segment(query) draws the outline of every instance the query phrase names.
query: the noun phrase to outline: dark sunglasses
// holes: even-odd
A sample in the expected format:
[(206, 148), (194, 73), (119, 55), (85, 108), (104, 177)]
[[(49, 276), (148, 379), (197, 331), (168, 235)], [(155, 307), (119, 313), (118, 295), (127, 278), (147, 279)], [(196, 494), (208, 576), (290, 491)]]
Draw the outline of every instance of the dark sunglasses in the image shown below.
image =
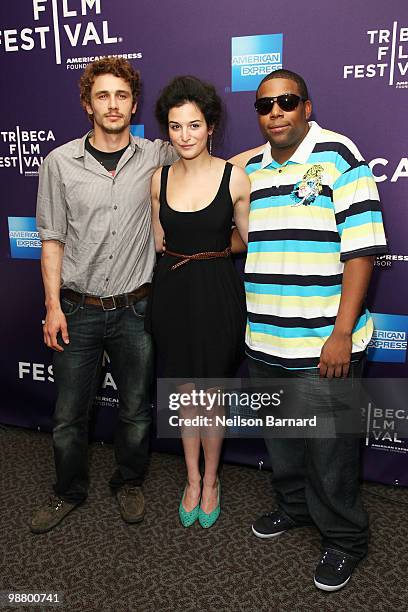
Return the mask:
[(260, 115), (266, 115), (270, 113), (272, 109), (275, 101), (283, 111), (288, 112), (292, 111), (296, 109), (300, 101), (306, 101), (306, 99), (299, 96), (291, 93), (287, 93), (272, 97), (266, 97), (260, 98), (255, 101), (254, 105), (256, 112)]

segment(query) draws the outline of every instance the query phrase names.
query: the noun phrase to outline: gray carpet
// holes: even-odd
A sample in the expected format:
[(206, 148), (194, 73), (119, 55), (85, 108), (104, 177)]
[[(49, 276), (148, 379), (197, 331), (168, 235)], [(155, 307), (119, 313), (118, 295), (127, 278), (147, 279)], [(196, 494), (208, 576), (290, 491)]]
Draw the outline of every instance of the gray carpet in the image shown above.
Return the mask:
[[(37, 536), (30, 534), (27, 523), (34, 508), (47, 497), (53, 477), (51, 435), (10, 428), (6, 431), (0, 430), (1, 486), (1, 590), (38, 591), (58, 591), (63, 593), (65, 603), (60, 609), (71, 611), (157, 612), (293, 612), (408, 611), (407, 565), (408, 547), (408, 489), (395, 490), (381, 485), (364, 484), (364, 500), (370, 514), (372, 535), (369, 557), (360, 564), (348, 586), (340, 592), (329, 594), (318, 591), (313, 584), (314, 569), (320, 555), (319, 535), (315, 529), (307, 527), (289, 532), (272, 541), (259, 541), (250, 532), (251, 521), (273, 505), (267, 473), (225, 464), (222, 474), (222, 514), (216, 525), (206, 532), (197, 524), (186, 530), (179, 524), (177, 510), (185, 476), (182, 458), (174, 455), (153, 454), (148, 478), (144, 488), (148, 511), (143, 524), (129, 526), (123, 523), (107, 485), (113, 466), (112, 448), (108, 445), (93, 444), (91, 448), (91, 486), (88, 501), (49, 534)], [(19, 606), (19, 610), (53, 609)]]

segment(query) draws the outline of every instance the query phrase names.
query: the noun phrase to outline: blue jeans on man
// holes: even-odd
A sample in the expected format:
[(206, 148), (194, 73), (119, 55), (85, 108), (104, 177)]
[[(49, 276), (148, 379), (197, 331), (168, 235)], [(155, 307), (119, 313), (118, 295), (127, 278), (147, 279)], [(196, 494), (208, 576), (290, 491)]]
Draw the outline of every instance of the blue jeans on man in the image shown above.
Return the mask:
[(95, 306), (72, 302), (62, 296), (61, 306), (66, 317), (70, 342), (66, 345), (60, 341), (65, 351), (54, 354), (54, 371), (58, 394), (54, 417), (53, 440), (56, 471), (56, 482), (54, 489), (57, 496), (69, 503), (78, 504), (86, 499), (88, 486), (88, 428), (89, 414), (97, 389), (98, 375), (104, 350), (108, 353), (113, 377), (117, 385), (119, 398), (118, 421), (114, 437), (114, 450), (117, 467), (110, 481), (111, 488), (116, 491), (124, 485), (141, 486), (147, 469), (151, 413), (149, 393), (152, 380), (153, 352), (150, 336), (144, 331), (144, 316), (147, 298), (123, 308), (107, 311)]
[[(279, 510), (291, 519), (296, 525), (315, 524), (323, 536), (323, 547), (342, 551), (357, 559), (363, 558), (367, 553), (368, 539), (368, 517), (362, 503), (359, 487), (359, 471), (360, 439), (358, 430), (359, 414), (351, 414), (353, 427), (357, 422), (356, 431), (335, 432), (339, 415), (343, 426), (348, 427), (346, 410), (350, 412), (358, 410), (358, 400), (361, 388), (362, 361), (351, 364), (347, 384), (339, 379), (331, 381), (320, 378), (318, 369), (288, 370), (249, 359), (250, 378), (257, 379), (268, 378), (294, 382), (294, 402), (302, 415), (310, 417), (317, 414), (327, 431), (327, 436), (321, 434), (290, 438), (264, 437), (272, 466), (272, 482)], [(337, 388), (341, 391), (337, 393), (332, 391)]]

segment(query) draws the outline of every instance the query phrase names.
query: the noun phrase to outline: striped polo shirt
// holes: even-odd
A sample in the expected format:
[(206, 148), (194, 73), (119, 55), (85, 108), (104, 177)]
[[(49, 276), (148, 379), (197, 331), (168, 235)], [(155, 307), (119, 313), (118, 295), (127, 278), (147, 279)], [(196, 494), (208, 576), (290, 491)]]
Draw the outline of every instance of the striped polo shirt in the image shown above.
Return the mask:
[[(251, 358), (289, 369), (317, 368), (323, 345), (332, 332), (340, 303), (344, 262), (352, 258), (385, 253), (386, 242), (378, 193), (372, 174), (355, 145), (347, 138), (311, 122), (309, 131), (291, 158), (281, 165), (272, 158), (270, 144), (266, 145), (263, 151), (249, 160), (245, 168), (251, 182), (251, 204), (249, 222), (248, 252), (245, 270), (245, 280), (248, 315), (246, 335), (247, 354)], [(373, 332), (373, 324), (371, 314), (364, 308), (357, 320), (352, 335), (353, 360), (357, 360), (366, 348)]]

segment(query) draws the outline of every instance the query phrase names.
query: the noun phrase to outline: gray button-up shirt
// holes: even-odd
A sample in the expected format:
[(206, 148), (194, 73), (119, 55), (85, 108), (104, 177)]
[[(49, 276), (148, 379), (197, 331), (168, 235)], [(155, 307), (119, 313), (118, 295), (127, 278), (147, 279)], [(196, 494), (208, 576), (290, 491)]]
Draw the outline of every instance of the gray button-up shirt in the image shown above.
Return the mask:
[(40, 168), (37, 204), (37, 226), (41, 240), (56, 240), (65, 244), (62, 266), (62, 286), (83, 293), (100, 296), (115, 295), (129, 292), (151, 280), (155, 261), (155, 251), (151, 223), (150, 184), (151, 177), (157, 167), (174, 162), (178, 158), (169, 143), (159, 140), (151, 141), (130, 135), (130, 145), (121, 157), (114, 177), (84, 148), (87, 136), (67, 143), (53, 150), (46, 158)]

